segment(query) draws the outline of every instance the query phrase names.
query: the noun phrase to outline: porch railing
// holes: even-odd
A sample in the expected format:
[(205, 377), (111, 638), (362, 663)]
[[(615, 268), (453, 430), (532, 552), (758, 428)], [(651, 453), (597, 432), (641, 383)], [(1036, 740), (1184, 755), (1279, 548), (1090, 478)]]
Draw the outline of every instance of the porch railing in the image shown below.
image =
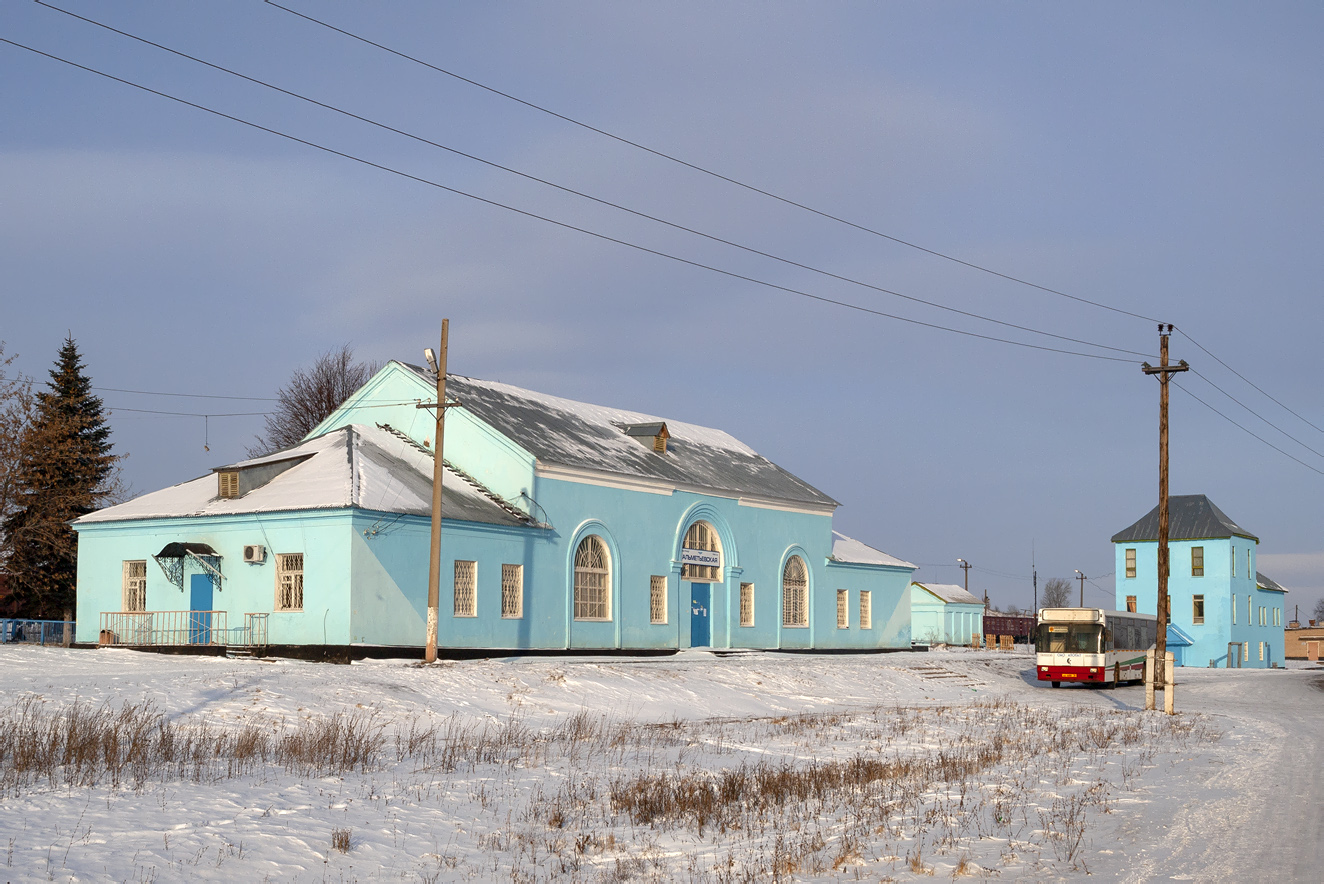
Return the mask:
[(75, 621), (36, 620), (28, 619), (0, 619), (0, 643), (21, 643), (47, 645), (66, 645), (74, 641), (75, 629)]
[(262, 647), (268, 644), (267, 613), (245, 613), (243, 626), (228, 627), (228, 611), (181, 611), (123, 612), (102, 612), (98, 644), (104, 646), (126, 646), (130, 647), (204, 645)]
[(157, 646), (226, 645), (228, 637), (227, 611), (157, 611), (153, 612), (102, 612), (98, 641), (100, 646)]

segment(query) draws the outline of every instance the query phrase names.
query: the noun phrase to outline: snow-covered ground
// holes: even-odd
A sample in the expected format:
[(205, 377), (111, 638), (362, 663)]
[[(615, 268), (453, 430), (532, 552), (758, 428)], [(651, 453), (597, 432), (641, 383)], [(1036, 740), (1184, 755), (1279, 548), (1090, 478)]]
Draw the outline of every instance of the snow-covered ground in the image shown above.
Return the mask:
[[(1009, 879), (1319, 881), (1323, 860), (1324, 667), (1272, 671), (1179, 669), (1176, 717), (1142, 712), (1142, 688), (1053, 690), (1034, 683), (1026, 654), (955, 650), (879, 656), (685, 653), (662, 659), (547, 657), (418, 665), (380, 660), (347, 666), (0, 646), (0, 786), (0, 881), (624, 881), (903, 880), (931, 876)], [(98, 710), (125, 709), (120, 745), (96, 751), (135, 762), (108, 769), (94, 758), (43, 768), (18, 733), (55, 745), (68, 738), (71, 708), (95, 725)]]

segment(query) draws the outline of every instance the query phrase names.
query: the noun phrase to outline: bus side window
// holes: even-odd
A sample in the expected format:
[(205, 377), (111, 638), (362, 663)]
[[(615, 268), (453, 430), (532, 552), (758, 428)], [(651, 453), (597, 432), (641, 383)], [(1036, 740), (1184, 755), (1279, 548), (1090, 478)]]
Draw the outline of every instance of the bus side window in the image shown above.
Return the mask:
[(1107, 650), (1113, 649), (1113, 633), (1111, 629), (1105, 628), (1104, 634), (1105, 648)]

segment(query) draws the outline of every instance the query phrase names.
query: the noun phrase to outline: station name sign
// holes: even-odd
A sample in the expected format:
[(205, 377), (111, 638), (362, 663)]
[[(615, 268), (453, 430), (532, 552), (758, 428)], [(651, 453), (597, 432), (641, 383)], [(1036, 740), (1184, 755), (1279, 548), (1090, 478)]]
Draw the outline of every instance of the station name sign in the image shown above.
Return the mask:
[(708, 567), (721, 567), (721, 555), (719, 551), (713, 551), (698, 549), (682, 548), (680, 560), (684, 564)]

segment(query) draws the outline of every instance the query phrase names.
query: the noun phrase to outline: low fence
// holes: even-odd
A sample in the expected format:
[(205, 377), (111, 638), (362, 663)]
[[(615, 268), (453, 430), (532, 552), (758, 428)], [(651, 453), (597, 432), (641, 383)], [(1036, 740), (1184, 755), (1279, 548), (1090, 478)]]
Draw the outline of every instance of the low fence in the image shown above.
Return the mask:
[(75, 631), (75, 621), (34, 620), (30, 619), (0, 619), (0, 643), (20, 643), (46, 645), (68, 645), (74, 641)]
[(246, 613), (242, 626), (228, 627), (228, 611), (182, 611), (122, 612), (102, 612), (98, 641), (100, 646), (125, 646), (129, 647), (202, 645), (260, 647), (267, 645), (267, 613)]

